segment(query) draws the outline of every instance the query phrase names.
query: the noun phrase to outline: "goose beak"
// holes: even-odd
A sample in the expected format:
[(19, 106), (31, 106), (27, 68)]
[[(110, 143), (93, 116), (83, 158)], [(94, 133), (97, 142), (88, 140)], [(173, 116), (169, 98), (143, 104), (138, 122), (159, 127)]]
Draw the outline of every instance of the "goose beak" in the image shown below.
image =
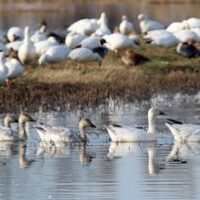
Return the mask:
[(92, 122), (90, 125), (91, 128), (96, 128), (96, 124), (95, 126)]

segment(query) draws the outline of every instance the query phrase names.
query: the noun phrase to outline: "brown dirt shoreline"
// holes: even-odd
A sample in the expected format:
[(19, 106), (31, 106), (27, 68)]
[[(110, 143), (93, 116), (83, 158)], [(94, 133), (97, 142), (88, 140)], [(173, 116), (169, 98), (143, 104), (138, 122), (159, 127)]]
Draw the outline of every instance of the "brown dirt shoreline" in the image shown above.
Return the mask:
[(125, 102), (132, 102), (146, 100), (150, 99), (154, 94), (161, 93), (179, 93), (196, 94), (200, 89), (200, 58), (196, 58), (190, 59), (182, 57), (176, 54), (174, 48), (168, 49), (142, 44), (138, 52), (150, 58), (152, 62), (135, 67), (134, 66), (128, 67), (123, 64), (120, 58), (110, 53), (105, 59), (100, 67), (95, 63), (80, 64), (69, 60), (59, 63), (42, 66), (34, 65), (26, 66), (26, 72), (19, 80), (15, 80), (9, 89), (5, 86), (0, 87), (0, 112), (19, 111), (20, 107), (35, 111), (41, 106), (45, 110), (55, 110), (59, 109), (64, 110), (74, 109), (82, 107), (94, 107), (103, 104), (107, 104), (109, 98), (116, 100), (121, 100)]

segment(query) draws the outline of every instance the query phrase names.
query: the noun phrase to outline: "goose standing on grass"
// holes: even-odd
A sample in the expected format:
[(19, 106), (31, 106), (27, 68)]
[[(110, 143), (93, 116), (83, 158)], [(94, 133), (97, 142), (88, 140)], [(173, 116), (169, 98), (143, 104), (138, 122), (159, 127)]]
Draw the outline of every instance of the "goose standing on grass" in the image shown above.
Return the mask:
[(154, 30), (165, 29), (166, 27), (165, 25), (157, 21), (149, 19), (148, 16), (147, 16), (144, 14), (139, 14), (138, 17), (139, 24), (141, 32), (142, 33), (144, 34), (150, 32), (148, 31)]
[(12, 122), (16, 122), (16, 120), (15, 118), (11, 118), (8, 114), (6, 117), (4, 121), (5, 125), (9, 127), (2, 127), (0, 129), (0, 141), (16, 141), (23, 140), (23, 141), (27, 139), (26, 128), (25, 129), (26, 122), (35, 122), (35, 120), (27, 114), (23, 112), (21, 112), (18, 121), (19, 125), (19, 129), (18, 132), (10, 128), (10, 123)]
[(194, 44), (193, 45), (193, 41), (190, 42), (190, 41), (186, 42), (179, 43), (176, 49), (176, 52), (181, 55), (188, 58), (191, 58), (200, 56), (200, 50), (196, 48)]
[(19, 27), (15, 26), (16, 27), (12, 27), (8, 30), (7, 35), (7, 37), (9, 41), (9, 42), (13, 42), (17, 40), (23, 40), (24, 34), (23, 30)]
[(70, 48), (64, 45), (56, 45), (58, 46), (53, 46), (49, 48), (46, 52), (41, 55), (39, 59), (39, 64), (41, 65), (49, 63), (58, 62), (66, 59), (71, 50)]
[(5, 82), (7, 78), (8, 70), (8, 69), (5, 64), (5, 53), (4, 52), (0, 52), (0, 84), (6, 83)]
[(28, 62), (33, 61), (36, 57), (36, 50), (34, 44), (31, 42), (30, 37), (30, 31), (29, 27), (25, 27), (24, 32), (24, 38), (21, 46), (20, 47), (18, 54), (20, 61), (24, 64)]
[(106, 35), (103, 37), (106, 41), (107, 42), (103, 45), (106, 47), (110, 50), (113, 51), (117, 52), (118, 50), (130, 48), (138, 48), (138, 41), (134, 38), (131, 36), (127, 36), (120, 33), (112, 33), (114, 34)]
[(169, 129), (173, 135), (175, 140), (181, 142), (200, 142), (200, 125), (197, 125), (186, 123), (172, 119), (168, 119), (166, 123), (166, 125)]
[(69, 142), (81, 142), (86, 143), (87, 141), (87, 136), (85, 130), (89, 127), (95, 128), (96, 127), (90, 120), (86, 118), (82, 118), (79, 122), (79, 133), (73, 131), (66, 128), (52, 126), (46, 125), (39, 125), (36, 129), (39, 135), (42, 142), (57, 144), (57, 143), (64, 142), (68, 143)]
[(101, 65), (102, 59), (102, 57), (97, 53), (95, 53), (91, 50), (87, 48), (86, 48), (83, 47), (74, 49), (69, 53), (68, 57), (73, 60), (80, 62), (86, 62), (95, 61), (100, 65)]
[(9, 57), (5, 63), (6, 66), (8, 70), (7, 77), (8, 80), (13, 79), (15, 79), (22, 75), (24, 72), (24, 65), (20, 62), (18, 58), (17, 51), (16, 51), (12, 49), (10, 51), (11, 56), (9, 56)]
[(156, 141), (156, 131), (155, 118), (160, 115), (164, 115), (166, 114), (156, 108), (150, 108), (148, 112), (148, 127), (147, 131), (143, 129), (137, 127), (131, 126), (124, 126), (115, 124), (111, 124), (106, 127), (110, 137), (112, 141), (117, 142), (141, 142), (152, 141)]
[(73, 48), (78, 47), (76, 46), (80, 45), (81, 41), (82, 41), (88, 37), (88, 36), (80, 34), (78, 34), (73, 32), (69, 32), (71, 33), (68, 33), (65, 39), (65, 43), (68, 47)]
[(123, 35), (128, 35), (132, 33), (134, 30), (133, 22), (132, 24), (129, 20), (128, 22), (128, 17), (125, 15), (122, 16), (122, 21), (119, 26), (119, 29), (120, 33), (125, 34)]

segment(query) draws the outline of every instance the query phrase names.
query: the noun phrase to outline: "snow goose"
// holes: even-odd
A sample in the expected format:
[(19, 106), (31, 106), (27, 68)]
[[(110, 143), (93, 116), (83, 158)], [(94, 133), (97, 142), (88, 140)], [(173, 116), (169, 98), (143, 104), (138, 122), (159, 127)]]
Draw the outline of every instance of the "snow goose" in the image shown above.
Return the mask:
[(112, 33), (114, 34), (106, 35), (103, 37), (106, 41), (107, 42), (103, 45), (106, 47), (110, 50), (113, 51), (117, 51), (122, 49), (133, 48), (137, 48), (138, 46), (137, 42), (134, 38), (130, 36), (131, 37), (122, 34), (120, 33)]
[(17, 78), (23, 74), (24, 70), (24, 65), (20, 62), (18, 58), (17, 51), (16, 51), (12, 49), (10, 51), (11, 56), (9, 56), (5, 63), (6, 66), (8, 70), (7, 77), (8, 80)]
[(91, 35), (93, 33), (100, 27), (101, 23), (107, 23), (107, 18), (105, 13), (101, 13), (101, 15), (99, 19), (82, 19), (75, 22), (68, 27), (68, 31), (71, 32), (72, 32), (84, 35)]
[(65, 43), (68, 47), (73, 48), (78, 47), (76, 46), (80, 45), (81, 41), (82, 41), (88, 37), (88, 36), (80, 34), (78, 34), (73, 32), (69, 32), (71, 33), (68, 33), (65, 39)]
[(169, 27), (165, 28), (167, 29), (165, 30), (173, 33), (179, 31), (179, 30), (190, 29), (189, 24), (184, 20), (181, 22), (174, 22), (167, 26)]
[(196, 18), (192, 17), (193, 18), (190, 18), (184, 21), (186, 21), (186, 22), (189, 26), (189, 28), (200, 28), (200, 18)]
[(98, 36), (90, 36), (88, 37), (82, 41), (78, 47), (82, 47), (86, 48), (91, 49), (91, 50), (95, 48), (102, 47), (106, 41), (105, 39), (101, 38)]
[(53, 46), (48, 48), (48, 50), (41, 55), (39, 59), (39, 64), (41, 65), (54, 62), (58, 62), (66, 59), (71, 50), (70, 48), (64, 45), (56, 45), (58, 46)]
[(114, 124), (109, 125), (106, 127), (110, 137), (112, 141), (117, 142), (133, 142), (152, 141), (156, 141), (156, 133), (155, 118), (160, 115), (164, 115), (164, 113), (156, 108), (150, 108), (148, 112), (148, 127), (147, 131), (143, 129), (131, 126), (125, 126)]
[(198, 37), (195, 32), (194, 32), (191, 30), (185, 29), (187, 30), (180, 30), (174, 33), (173, 33), (176, 38), (180, 41), (183, 42), (187, 42), (185, 41), (191, 40), (198, 41)]
[(19, 51), (20, 48), (23, 42), (21, 41), (12, 41), (14, 42), (10, 42), (6, 44), (6, 46), (8, 49), (12, 49), (18, 51)]
[(157, 21), (152, 20), (148, 18), (145, 14), (139, 14), (138, 17), (139, 24), (141, 31), (141, 33), (145, 34), (146, 33), (152, 30), (165, 29), (166, 26), (163, 24)]
[(27, 138), (27, 136), (25, 128), (26, 122), (34, 122), (35, 120), (27, 114), (23, 112), (21, 112), (18, 121), (19, 125), (19, 129), (18, 132), (9, 127), (11, 122), (16, 122), (16, 119), (11, 118), (10, 116), (6, 116), (5, 120), (5, 124), (6, 126), (6, 122), (8, 127), (1, 127), (0, 130), (0, 141), (11, 141), (26, 140)]
[(165, 30), (152, 30), (154, 31), (149, 31), (144, 37), (144, 39), (148, 41), (149, 43), (149, 40), (151, 44), (159, 46), (168, 47), (169, 47), (177, 45), (180, 41), (180, 40), (176, 39), (178, 38), (174, 36), (173, 33), (170, 32)]
[(19, 27), (15, 26), (16, 27), (12, 27), (8, 30), (7, 35), (8, 40), (11, 42), (18, 40), (23, 40), (24, 34), (23, 30)]
[(41, 56), (44, 52), (48, 50), (48, 48), (49, 48), (53, 46), (58, 45), (58, 44), (57, 40), (53, 37), (49, 37), (48, 39), (38, 42), (35, 43), (35, 47), (37, 55)]
[(193, 43), (187, 42), (183, 42), (179, 44), (178, 45), (176, 49), (176, 52), (181, 55), (185, 57), (191, 58), (200, 56), (200, 50), (199, 50), (195, 47)]
[(8, 70), (5, 64), (5, 53), (4, 52), (0, 52), (0, 84), (2, 84), (6, 81), (7, 77)]
[(68, 57), (73, 60), (80, 62), (86, 62), (93, 61), (97, 61), (99, 65), (101, 65), (102, 59), (102, 57), (97, 53), (95, 53), (91, 50), (87, 48), (81, 47), (82, 48), (77, 48), (72, 50), (69, 54)]
[(34, 44), (31, 42), (30, 37), (30, 31), (29, 27), (25, 27), (24, 32), (24, 38), (21, 46), (20, 46), (18, 54), (20, 61), (24, 64), (28, 62), (33, 61), (36, 57), (36, 50)]
[(119, 26), (119, 29), (120, 33), (125, 34), (123, 35), (128, 35), (134, 31), (134, 29), (133, 22), (132, 24), (129, 20), (128, 22), (128, 17), (125, 15), (122, 16), (122, 21)]
[(95, 128), (96, 127), (90, 120), (86, 118), (82, 118), (79, 122), (79, 132), (75, 132), (66, 128), (52, 126), (46, 125), (39, 125), (36, 129), (42, 142), (57, 144), (57, 143), (64, 142), (68, 143), (69, 142), (87, 142), (87, 136), (85, 130), (89, 127)]
[(169, 129), (173, 135), (175, 140), (181, 142), (200, 142), (200, 125), (196, 125), (188, 123), (181, 122), (173, 119), (168, 119), (166, 123), (166, 125)]

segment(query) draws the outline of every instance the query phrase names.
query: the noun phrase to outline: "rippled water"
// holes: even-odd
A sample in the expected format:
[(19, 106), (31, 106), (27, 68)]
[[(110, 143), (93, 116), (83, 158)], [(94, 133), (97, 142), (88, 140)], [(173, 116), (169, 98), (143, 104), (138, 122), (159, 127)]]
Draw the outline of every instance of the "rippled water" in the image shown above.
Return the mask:
[[(121, 200), (128, 199), (168, 199), (172, 200), (183, 199), (200, 199), (200, 175), (199, 171), (200, 163), (200, 144), (174, 144), (173, 139), (169, 131), (164, 127), (164, 117), (157, 119), (158, 125), (158, 143), (110, 143), (108, 135), (103, 126), (111, 121), (127, 124), (147, 125), (146, 112), (151, 105), (159, 107), (170, 116), (175, 118), (193, 123), (200, 124), (200, 94), (192, 96), (178, 94), (174, 96), (164, 95), (158, 95), (149, 102), (143, 102), (140, 104), (121, 104), (110, 101), (110, 104), (106, 106), (100, 106), (95, 109), (78, 110), (73, 112), (49, 112), (45, 113), (41, 111), (31, 114), (40, 121), (51, 124), (68, 127), (77, 130), (77, 124), (80, 116), (88, 116), (97, 126), (97, 130), (89, 130), (89, 135), (90, 143), (86, 147), (75, 145), (62, 146), (57, 148), (41, 144), (37, 134), (34, 129), (34, 124), (29, 124), (27, 128), (29, 139), (26, 144), (20, 143), (0, 143), (0, 199), (28, 199), (30, 200), (55, 199), (117, 199)], [(176, 163), (166, 162), (177, 153), (186, 162), (181, 164)]]

